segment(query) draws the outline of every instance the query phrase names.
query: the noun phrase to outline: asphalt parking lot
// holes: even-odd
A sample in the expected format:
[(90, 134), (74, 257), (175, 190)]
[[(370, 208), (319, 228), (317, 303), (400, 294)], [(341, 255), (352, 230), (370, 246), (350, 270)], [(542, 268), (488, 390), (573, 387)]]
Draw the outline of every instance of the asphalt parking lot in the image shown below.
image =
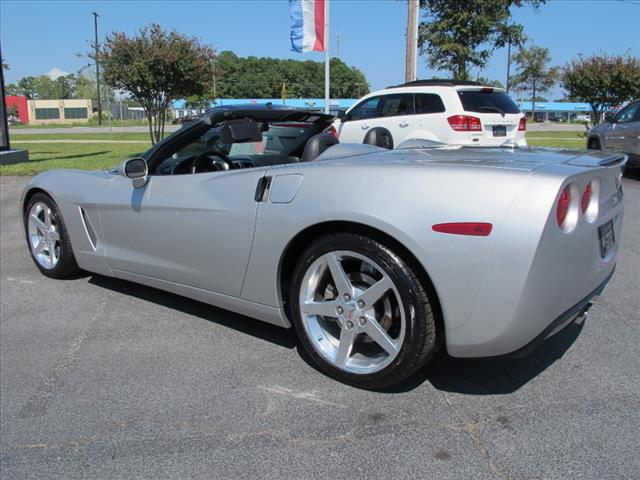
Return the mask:
[(636, 479), (640, 470), (640, 297), (640, 180), (625, 178), (626, 212), (617, 272), (583, 325), (574, 325), (548, 341), (530, 357), (517, 361), (456, 360), (442, 356), (409, 382), (392, 391), (378, 393), (359, 390), (337, 383), (314, 370), (299, 353), (294, 333), (154, 289), (99, 276), (89, 276), (69, 281), (50, 280), (39, 274), (30, 259), (20, 228), (17, 203), (25, 178), (1, 177), (0, 242), (0, 475), (1, 479), (210, 478), (288, 478), (563, 479)]

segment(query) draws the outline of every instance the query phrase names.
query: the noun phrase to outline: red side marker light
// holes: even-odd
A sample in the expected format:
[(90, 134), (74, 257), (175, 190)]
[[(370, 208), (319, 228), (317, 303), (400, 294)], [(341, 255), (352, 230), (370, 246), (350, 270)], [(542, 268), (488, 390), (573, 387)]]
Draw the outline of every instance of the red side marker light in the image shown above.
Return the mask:
[(436, 232), (460, 235), (481, 236), (488, 236), (492, 230), (492, 223), (476, 222), (454, 222), (452, 223), (444, 223), (433, 225), (432, 230)]

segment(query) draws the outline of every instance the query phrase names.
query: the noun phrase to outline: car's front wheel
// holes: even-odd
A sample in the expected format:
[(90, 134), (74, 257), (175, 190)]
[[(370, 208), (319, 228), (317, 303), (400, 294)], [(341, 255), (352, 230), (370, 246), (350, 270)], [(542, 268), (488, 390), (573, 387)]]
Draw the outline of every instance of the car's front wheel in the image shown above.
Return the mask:
[(342, 381), (363, 388), (383, 388), (402, 381), (425, 364), (435, 351), (436, 341), (436, 330), (433, 312), (424, 287), (410, 266), (396, 253), (381, 243), (361, 235), (341, 233), (323, 237), (314, 242), (301, 256), (294, 272), (290, 295), (291, 316), (302, 345), (313, 361), (321, 370)]
[(38, 269), (45, 275), (52, 278), (65, 278), (77, 275), (80, 271), (74, 256), (64, 220), (58, 207), (51, 197), (43, 193), (37, 193), (29, 198), (24, 210), (24, 222), (28, 244), (31, 256)]

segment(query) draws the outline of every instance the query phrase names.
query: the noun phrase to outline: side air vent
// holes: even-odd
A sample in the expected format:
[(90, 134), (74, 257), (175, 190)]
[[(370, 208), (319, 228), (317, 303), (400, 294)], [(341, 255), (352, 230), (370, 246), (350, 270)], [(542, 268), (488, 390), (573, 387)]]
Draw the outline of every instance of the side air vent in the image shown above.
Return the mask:
[(86, 234), (93, 249), (95, 252), (98, 242), (98, 238), (95, 231), (94, 227), (93, 227), (85, 210), (81, 207), (79, 207), (82, 219)]

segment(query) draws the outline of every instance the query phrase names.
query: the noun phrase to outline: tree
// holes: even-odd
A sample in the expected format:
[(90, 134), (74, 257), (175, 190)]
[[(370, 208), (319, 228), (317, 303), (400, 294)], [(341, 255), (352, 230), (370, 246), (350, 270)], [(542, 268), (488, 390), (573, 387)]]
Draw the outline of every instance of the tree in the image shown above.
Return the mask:
[(17, 106), (15, 105), (8, 105), (6, 110), (7, 116), (12, 117), (18, 117), (19, 115), (19, 111)]
[(515, 63), (518, 73), (510, 80), (516, 90), (531, 92), (532, 110), (532, 119), (535, 120), (535, 103), (537, 99), (537, 94), (548, 90), (554, 86), (558, 81), (560, 77), (559, 69), (556, 67), (549, 67), (547, 66), (551, 59), (550, 54), (548, 49), (535, 46), (528, 48), (523, 48), (511, 57)]
[(419, 25), (419, 44), (421, 53), (427, 55), (427, 63), (432, 68), (451, 72), (454, 79), (470, 80), (470, 67), (482, 68), (486, 65), (494, 50), (503, 47), (509, 43), (514, 46), (521, 46), (526, 38), (523, 32), (523, 26), (512, 22), (510, 8), (519, 7), (527, 3), (537, 8), (547, 0), (421, 0), (421, 5), (425, 12), (426, 21)]
[(585, 58), (580, 56), (569, 63), (563, 68), (562, 83), (569, 96), (591, 104), (594, 125), (600, 122), (603, 112), (620, 107), (624, 102), (640, 97), (640, 59), (627, 55), (609, 56), (604, 54)]
[(15, 96), (22, 95), (20, 91), (20, 90), (16, 84), (7, 84), (5, 87), (5, 92), (7, 96)]
[(37, 97), (37, 93), (38, 83), (36, 77), (28, 76), (23, 78), (18, 81), (16, 87), (18, 95), (23, 95), (27, 97), (27, 99), (33, 99)]
[(87, 66), (85, 66), (76, 73), (76, 83), (75, 88), (76, 98), (97, 99), (97, 93), (95, 75), (95, 71)]
[(480, 76), (476, 78), (476, 81), (483, 85), (486, 85), (504, 89), (505, 88), (503, 84), (498, 80), (491, 80), (485, 77), (481, 76)]
[(184, 36), (175, 31), (164, 31), (158, 24), (152, 24), (140, 30), (135, 37), (130, 37), (123, 33), (113, 33), (107, 36), (104, 48), (100, 55), (100, 61), (104, 74), (105, 83), (115, 89), (128, 92), (131, 97), (138, 101), (146, 113), (152, 143), (156, 143), (163, 138), (167, 112), (173, 101), (190, 96), (203, 94), (210, 86), (213, 75), (214, 50), (210, 46), (201, 44), (197, 38)]
[[(216, 92), (211, 94), (211, 98), (280, 98), (284, 81), (288, 98), (324, 98), (324, 64), (320, 62), (290, 60), (272, 58), (240, 57), (229, 51), (222, 51), (215, 61)], [(349, 66), (336, 57), (330, 60), (331, 78), (331, 88), (330, 95), (334, 98), (357, 98), (369, 92), (369, 86), (365, 76), (359, 69)]]

